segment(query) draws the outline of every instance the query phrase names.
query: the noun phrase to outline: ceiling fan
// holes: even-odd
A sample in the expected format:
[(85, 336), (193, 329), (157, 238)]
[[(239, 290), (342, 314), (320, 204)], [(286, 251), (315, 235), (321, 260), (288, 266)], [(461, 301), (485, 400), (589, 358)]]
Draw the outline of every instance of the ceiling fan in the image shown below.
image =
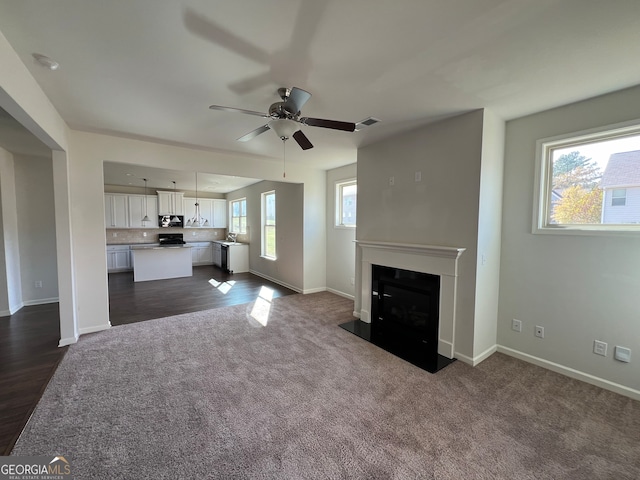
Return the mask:
[(278, 93), (282, 100), (271, 105), (267, 113), (215, 105), (211, 105), (209, 109), (242, 113), (271, 119), (266, 124), (244, 135), (236, 140), (244, 142), (252, 139), (269, 130), (274, 130), (280, 139), (284, 141), (292, 137), (304, 151), (314, 147), (306, 136), (300, 129), (300, 125), (304, 125), (353, 132), (356, 127), (355, 123), (300, 116), (302, 107), (311, 97), (311, 93), (296, 87), (290, 88), (279, 88)]

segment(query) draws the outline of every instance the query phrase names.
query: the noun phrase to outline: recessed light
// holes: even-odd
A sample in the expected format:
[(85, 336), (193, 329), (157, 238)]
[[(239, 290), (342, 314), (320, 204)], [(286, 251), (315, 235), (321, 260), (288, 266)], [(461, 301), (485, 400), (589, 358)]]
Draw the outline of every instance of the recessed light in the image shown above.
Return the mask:
[(53, 71), (57, 70), (60, 66), (59, 63), (44, 55), (36, 53), (32, 55), (37, 62), (41, 65)]

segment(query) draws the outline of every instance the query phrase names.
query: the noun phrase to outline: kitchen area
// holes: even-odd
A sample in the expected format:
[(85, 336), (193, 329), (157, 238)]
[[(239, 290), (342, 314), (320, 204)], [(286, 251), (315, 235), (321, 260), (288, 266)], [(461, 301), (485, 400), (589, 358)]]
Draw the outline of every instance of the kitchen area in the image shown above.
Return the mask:
[[(185, 189), (177, 190), (175, 181), (157, 180), (151, 188), (149, 179), (132, 174), (119, 172), (131, 186), (119, 185), (105, 185), (104, 201), (105, 209), (106, 253), (108, 273), (133, 272), (133, 282), (140, 282), (193, 276), (193, 267), (206, 266), (218, 267), (223, 273), (241, 273), (249, 271), (249, 244), (239, 240), (237, 234), (228, 230), (228, 206), (223, 194), (198, 191), (198, 179), (203, 184), (202, 178), (195, 177), (194, 190)], [(154, 176), (169, 175), (179, 177), (178, 172), (155, 172)], [(245, 183), (256, 180), (246, 178)], [(220, 183), (209, 179), (209, 183)]]

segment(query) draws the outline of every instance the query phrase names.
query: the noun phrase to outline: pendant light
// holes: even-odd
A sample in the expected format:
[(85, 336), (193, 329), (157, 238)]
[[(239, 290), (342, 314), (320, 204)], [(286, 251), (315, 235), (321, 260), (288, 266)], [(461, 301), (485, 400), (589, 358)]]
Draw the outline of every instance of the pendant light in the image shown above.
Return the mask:
[(144, 200), (145, 210), (145, 214), (142, 220), (143, 226), (145, 226), (146, 222), (149, 222), (150, 220), (148, 216), (148, 210), (147, 185), (147, 180), (148, 179), (144, 178), (145, 188), (145, 196)]
[(195, 212), (194, 217), (188, 220), (187, 225), (195, 228), (202, 227), (208, 227), (209, 224), (208, 220), (203, 218), (200, 213), (200, 205), (198, 199), (198, 171), (195, 174), (196, 181), (195, 186), (196, 184), (196, 193)]
[(174, 193), (172, 205), (172, 211), (173, 217), (172, 215), (171, 222), (174, 223), (180, 223), (180, 220), (175, 213), (176, 192), (176, 182), (172, 180)]

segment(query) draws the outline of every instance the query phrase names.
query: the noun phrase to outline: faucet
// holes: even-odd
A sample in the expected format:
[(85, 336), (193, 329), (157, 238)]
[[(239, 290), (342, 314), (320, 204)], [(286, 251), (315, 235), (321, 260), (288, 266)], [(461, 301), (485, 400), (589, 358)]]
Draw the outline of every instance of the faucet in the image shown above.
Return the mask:
[(231, 242), (236, 243), (237, 239), (237, 233), (235, 233), (229, 232), (227, 236), (228, 241), (233, 241)]

